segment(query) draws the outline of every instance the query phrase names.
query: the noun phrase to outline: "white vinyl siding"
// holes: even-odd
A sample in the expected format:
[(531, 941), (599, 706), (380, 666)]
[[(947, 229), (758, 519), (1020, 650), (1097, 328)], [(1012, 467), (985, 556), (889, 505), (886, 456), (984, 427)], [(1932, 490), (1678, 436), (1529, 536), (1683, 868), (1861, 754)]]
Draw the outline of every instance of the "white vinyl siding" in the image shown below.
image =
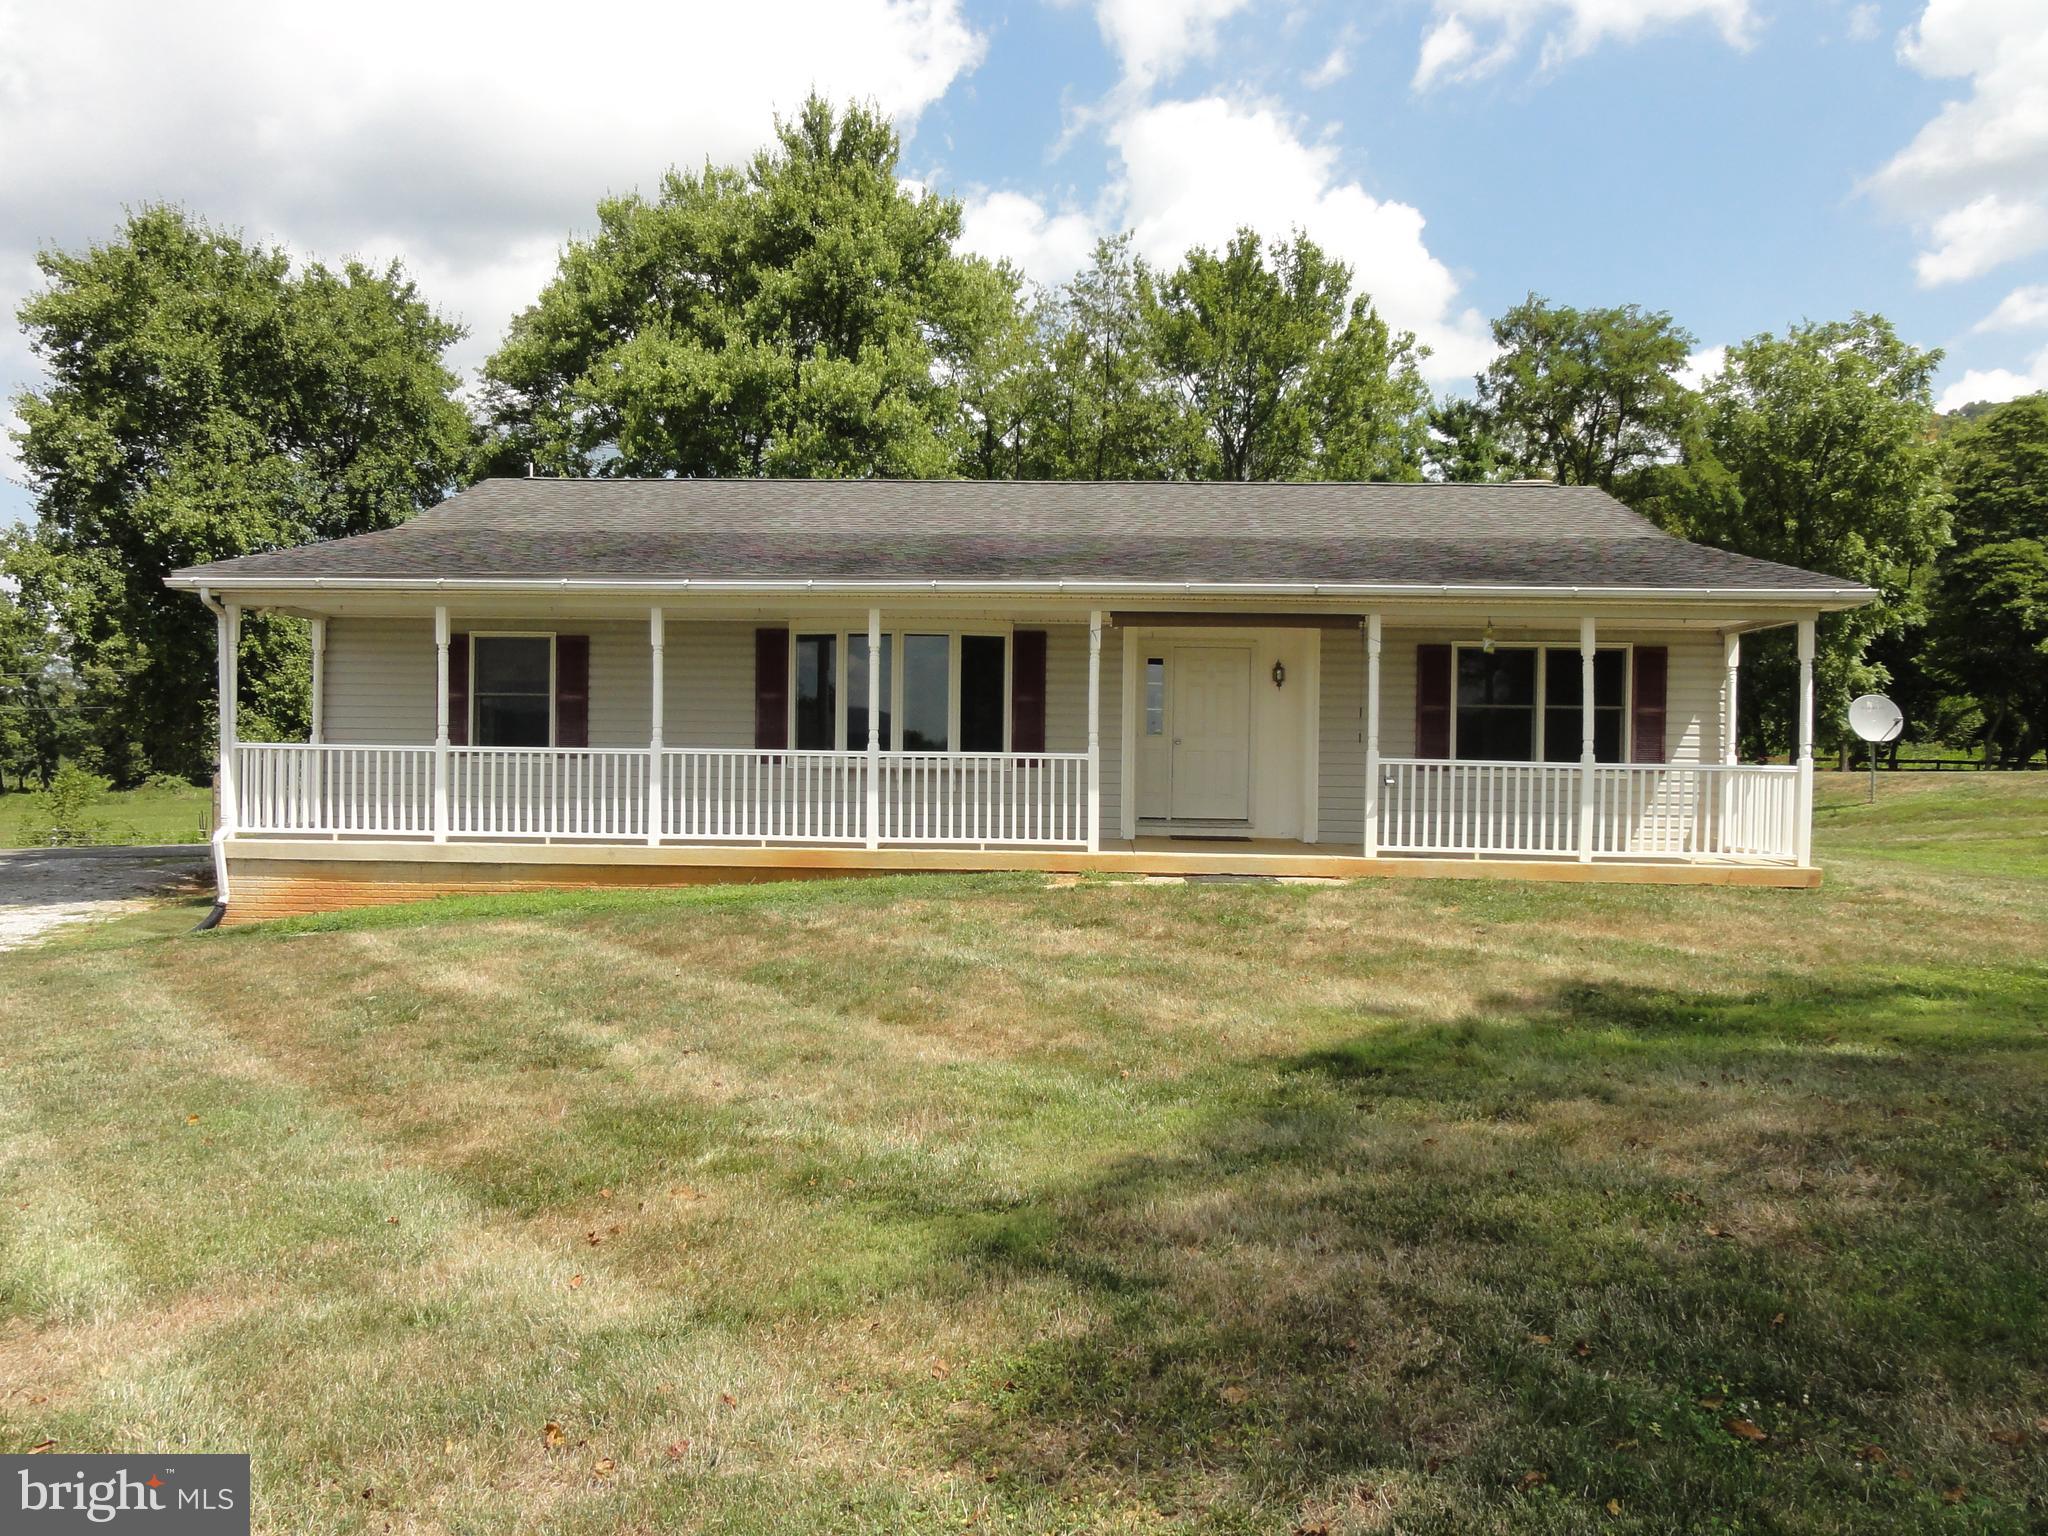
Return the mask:
[[(1318, 843), (1357, 846), (1363, 838), (1364, 747), (1363, 743), (1364, 643), (1362, 631), (1331, 628), (1322, 631), (1320, 653), (1321, 688), (1318, 754), (1319, 808)], [(1383, 640), (1383, 689), (1385, 684)]]
[[(1087, 701), (1088, 693), (1089, 628), (1083, 624), (1047, 624), (1046, 751), (1085, 753), (1088, 745)], [(1101, 714), (1100, 731), (1102, 813), (1101, 834), (1106, 843), (1121, 838), (1121, 767), (1122, 631), (1104, 622), (1101, 660)], [(1021, 628), (1039, 627), (1020, 620)]]

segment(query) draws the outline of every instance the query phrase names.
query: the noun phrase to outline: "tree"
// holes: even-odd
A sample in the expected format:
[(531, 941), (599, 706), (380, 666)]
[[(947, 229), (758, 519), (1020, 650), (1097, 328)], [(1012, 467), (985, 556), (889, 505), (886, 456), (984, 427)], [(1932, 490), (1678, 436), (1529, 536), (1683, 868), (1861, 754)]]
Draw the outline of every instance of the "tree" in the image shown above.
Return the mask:
[(1429, 401), (1412, 335), (1393, 335), (1365, 297), (1349, 298), (1352, 273), (1303, 234), (1266, 252), (1256, 232), (1240, 228), (1220, 255), (1197, 246), (1158, 288), (1150, 320), (1158, 356), (1201, 434), (1195, 477), (1243, 480), (1417, 478)]
[(1477, 478), (1482, 470), (1553, 478), (1562, 484), (1593, 485), (1628, 499), (1635, 476), (1676, 453), (1688, 418), (1688, 392), (1678, 375), (1695, 340), (1666, 313), (1646, 311), (1636, 305), (1579, 310), (1530, 295), (1491, 324), (1499, 354), (1478, 377), (1474, 406), (1440, 414), (1434, 426), (1447, 445), (1438, 455)]
[(1037, 359), (1031, 372), (1024, 474), (1032, 478), (1098, 480), (1167, 478), (1181, 470), (1193, 452), (1189, 426), (1169, 392), (1157, 359), (1150, 324), (1155, 278), (1144, 262), (1132, 254), (1129, 234), (1098, 241), (1090, 265), (1040, 302), (1033, 313)]
[(2048, 741), (2048, 395), (2033, 395), (1981, 413), (1951, 439), (1949, 482), (1953, 497), (1954, 545), (1940, 559), (1930, 660), (1938, 675), (1975, 699), (1983, 714), (1983, 743), (1987, 758), (2024, 763)]
[(696, 175), (670, 171), (654, 201), (634, 194), (601, 202), (597, 235), (567, 247), (555, 277), (484, 368), (496, 467), (568, 475), (936, 476), (951, 473), (961, 455), (958, 395), (947, 365), (975, 357), (1000, 295), (986, 264), (955, 252), (962, 216), (957, 200), (906, 190), (899, 178), (900, 138), (877, 108), (854, 105), (840, 113), (814, 95), (743, 171), (707, 165)]
[[(8, 567), (29, 605), (51, 616), (92, 711), (102, 770), (127, 783), (149, 769), (196, 775), (209, 763), (215, 628), (199, 604), (162, 588), (164, 574), (180, 566), (394, 525), (456, 485), (471, 451), (471, 429), (442, 356), (463, 332), (433, 313), (400, 268), (294, 266), (284, 249), (256, 245), (165, 205), (131, 213), (118, 238), (80, 253), (51, 251), (38, 258), (48, 285), (23, 303), (19, 316), (48, 379), (13, 402), (24, 426), (15, 435), (40, 516), (32, 537), (9, 552)], [(289, 653), (304, 644), (295, 621), (254, 618), (245, 629), (245, 678), (265, 680), (249, 721), (255, 731), (303, 727), (303, 681), (294, 683)], [(93, 698), (121, 707), (92, 710)]]
[[(1947, 543), (1949, 517), (1930, 399), (1931, 376), (1942, 355), (1905, 344), (1883, 317), (1858, 314), (1849, 321), (1796, 325), (1783, 338), (1765, 333), (1729, 350), (1726, 367), (1704, 390), (1698, 439), (1689, 444), (1684, 462), (1662, 478), (1655, 509), (1667, 523), (1694, 540), (1875, 587), (1878, 602), (1822, 620), (1817, 658), (1819, 734), (1838, 742), (1848, 699), (1886, 679), (1865, 655), (1872, 639), (1922, 620), (1915, 578)], [(1791, 642), (1775, 633), (1746, 648), (1743, 698), (1756, 704), (1744, 723), (1752, 750), (1788, 745), (1795, 693)]]

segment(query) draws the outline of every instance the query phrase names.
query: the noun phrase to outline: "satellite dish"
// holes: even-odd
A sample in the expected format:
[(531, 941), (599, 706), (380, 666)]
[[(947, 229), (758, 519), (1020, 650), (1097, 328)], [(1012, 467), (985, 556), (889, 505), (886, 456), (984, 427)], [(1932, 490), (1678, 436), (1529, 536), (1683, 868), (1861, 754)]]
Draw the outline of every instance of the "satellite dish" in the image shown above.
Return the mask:
[(1870, 743), (1885, 743), (1896, 739), (1903, 729), (1904, 716), (1896, 704), (1881, 694), (1866, 694), (1855, 699), (1849, 706), (1848, 717), (1851, 727), (1860, 738)]

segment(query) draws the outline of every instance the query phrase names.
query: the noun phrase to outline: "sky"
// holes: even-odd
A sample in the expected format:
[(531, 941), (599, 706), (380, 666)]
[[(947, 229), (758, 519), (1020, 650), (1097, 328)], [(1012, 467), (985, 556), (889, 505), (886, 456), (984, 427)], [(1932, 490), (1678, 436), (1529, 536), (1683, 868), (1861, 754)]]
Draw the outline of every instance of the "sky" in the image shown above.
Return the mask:
[[(1018, 0), (750, 0), (747, 4), (380, 0), (323, 8), (258, 0), (0, 0), (0, 308), (11, 314), (40, 283), (36, 253), (111, 238), (127, 207), (162, 199), (306, 258), (402, 260), (433, 304), (470, 328), (452, 360), (467, 380), (547, 279), (563, 242), (589, 231), (601, 195), (655, 187), (668, 166), (743, 160), (810, 91), (877, 102), (903, 132), (905, 178), (963, 201), (966, 243), (1050, 285), (1070, 275), (1100, 235), (1130, 229), (1142, 254), (1163, 265), (1246, 224), (1277, 238), (1299, 228), (1342, 257), (1385, 314), (1432, 350), (1424, 369), (1441, 390), (1466, 389), (1491, 352), (1486, 321), (1531, 292), (1574, 305), (1635, 303), (1668, 311), (1696, 338), (1693, 375), (1706, 376), (1729, 343), (1799, 322), (1881, 311), (1913, 342), (1946, 352), (1936, 389), (1943, 408), (2048, 388), (2048, 0)], [(25, 336), (0, 325), (0, 400), (38, 385), (41, 373)], [(0, 522), (32, 517), (33, 499), (10, 445), (0, 445)]]

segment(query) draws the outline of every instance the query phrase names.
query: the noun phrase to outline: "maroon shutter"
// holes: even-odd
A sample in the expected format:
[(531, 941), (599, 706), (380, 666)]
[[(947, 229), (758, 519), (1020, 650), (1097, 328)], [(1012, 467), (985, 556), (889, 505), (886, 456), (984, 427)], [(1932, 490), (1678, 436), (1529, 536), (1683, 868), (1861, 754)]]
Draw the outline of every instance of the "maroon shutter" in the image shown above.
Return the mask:
[(788, 746), (789, 673), (789, 631), (785, 628), (760, 628), (755, 631), (755, 745), (760, 749), (783, 750)]
[(1416, 684), (1415, 751), (1419, 758), (1446, 758), (1450, 757), (1452, 705), (1452, 646), (1445, 644), (1421, 644), (1416, 647)]
[(1639, 646), (1634, 648), (1632, 718), (1633, 760), (1640, 763), (1662, 763), (1667, 761), (1666, 741), (1668, 650), (1664, 646)]
[(1047, 632), (1042, 630), (1015, 630), (1013, 634), (1011, 693), (1011, 732), (1012, 750), (1019, 753), (1040, 753), (1046, 751)]
[(470, 668), (469, 657), (469, 636), (465, 633), (451, 634), (449, 649), (449, 737), (451, 745), (462, 746), (468, 745)]
[(583, 635), (559, 635), (556, 640), (556, 682), (555, 687), (556, 747), (583, 748), (589, 746), (590, 639)]

